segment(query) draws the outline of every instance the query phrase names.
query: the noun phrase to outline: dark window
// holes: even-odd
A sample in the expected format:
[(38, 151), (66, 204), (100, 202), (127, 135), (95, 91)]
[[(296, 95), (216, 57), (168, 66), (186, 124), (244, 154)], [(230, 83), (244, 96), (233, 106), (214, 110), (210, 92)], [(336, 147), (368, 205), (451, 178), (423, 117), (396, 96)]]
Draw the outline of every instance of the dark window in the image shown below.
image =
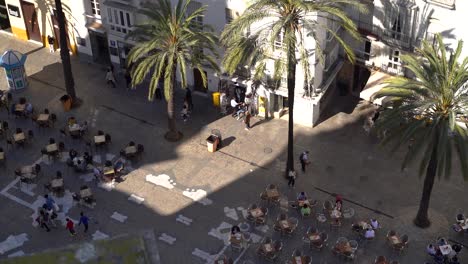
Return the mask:
[(117, 48), (113, 47), (109, 47), (109, 50), (110, 54), (114, 56), (118, 56), (118, 52)]
[(120, 11), (120, 21), (122, 26), (125, 26), (124, 15), (122, 11)]
[(128, 27), (132, 27), (130, 19), (130, 14), (128, 13), (126, 13), (127, 25)]

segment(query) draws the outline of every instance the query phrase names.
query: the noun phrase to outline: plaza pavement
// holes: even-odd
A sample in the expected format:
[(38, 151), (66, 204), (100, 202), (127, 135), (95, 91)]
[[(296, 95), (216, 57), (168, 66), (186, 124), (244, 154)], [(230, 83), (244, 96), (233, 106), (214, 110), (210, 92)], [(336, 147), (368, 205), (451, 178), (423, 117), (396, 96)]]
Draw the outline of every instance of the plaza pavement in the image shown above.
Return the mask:
[[(295, 189), (288, 189), (282, 173), (285, 165), (287, 123), (283, 120), (272, 120), (255, 124), (258, 120), (254, 118), (252, 130), (246, 132), (242, 123), (228, 116), (223, 116), (212, 106), (209, 97), (194, 95), (195, 110), (187, 124), (178, 119), (178, 127), (185, 136), (179, 143), (169, 143), (162, 138), (166, 130), (165, 103), (161, 101), (147, 102), (144, 86), (127, 92), (119, 75), (119, 87), (114, 90), (105, 86), (105, 67), (72, 59), (74, 77), (78, 96), (83, 99), (83, 106), (70, 112), (63, 112), (59, 99), (65, 92), (59, 53), (51, 54), (31, 43), (16, 40), (6, 35), (0, 35), (0, 51), (12, 48), (28, 54), (26, 67), (31, 86), (14, 97), (24, 96), (33, 102), (36, 110), (47, 108), (58, 115), (58, 121), (54, 129), (36, 129), (30, 120), (9, 118), (3, 109), (0, 113), (0, 120), (7, 120), (12, 128), (34, 129), (35, 138), (32, 144), (22, 149), (13, 148), (7, 152), (7, 166), (0, 169), (0, 213), (0, 242), (12, 235), (27, 234), (27, 240), (19, 247), (0, 255), (0, 259), (20, 250), (27, 254), (47, 249), (91, 240), (96, 231), (111, 237), (153, 228), (157, 240), (161, 263), (209, 263), (218, 254), (223, 253), (239, 263), (250, 260), (254, 263), (263, 263), (254, 253), (258, 244), (253, 243), (244, 252), (233, 252), (225, 243), (229, 226), (245, 222), (243, 214), (251, 203), (260, 203), (259, 194), (270, 182), (279, 185), (282, 194), (292, 201), (298, 192), (304, 190), (313, 198), (322, 201), (332, 198), (330, 193), (340, 193), (345, 199), (344, 206), (356, 209), (354, 220), (376, 217), (383, 225), (375, 241), (360, 246), (356, 263), (371, 263), (376, 255), (385, 255), (402, 263), (423, 263), (427, 259), (424, 248), (440, 235), (468, 245), (468, 239), (453, 233), (450, 229), (458, 209), (468, 210), (466, 195), (467, 187), (455, 165), (450, 181), (438, 180), (433, 192), (430, 213), (434, 225), (423, 231), (410, 224), (417, 210), (423, 178), (418, 178), (415, 167), (400, 171), (401, 151), (392, 155), (362, 130), (362, 116), (370, 109), (364, 102), (344, 112), (337, 108), (328, 109), (333, 115), (313, 129), (296, 126), (295, 131), (295, 157), (305, 150), (310, 150), (311, 163), (306, 174), (299, 173)], [(97, 199), (97, 205), (93, 210), (72, 205), (66, 215), (78, 220), (79, 211), (83, 210), (92, 218), (89, 234), (84, 236), (79, 226), (79, 236), (71, 237), (61, 228), (48, 233), (32, 225), (33, 210), (28, 207), (41, 203), (40, 197), (44, 194), (43, 184), (59, 169), (64, 172), (66, 189), (76, 192), (86, 177), (67, 168), (63, 162), (51, 162), (41, 159), (40, 150), (51, 136), (82, 153), (86, 147), (82, 142), (60, 137), (58, 129), (64, 126), (67, 118), (72, 115), (80, 121), (87, 120), (90, 124), (90, 136), (99, 129), (112, 135), (112, 143), (109, 148), (96, 154), (102, 160), (115, 156), (131, 140), (145, 145), (145, 153), (142, 159), (131, 164), (132, 170), (127, 180), (109, 191), (90, 185)], [(283, 240), (285, 247), (279, 263), (283, 262), (299, 247), (312, 256), (314, 263), (342, 263), (329, 249), (337, 237), (346, 236), (353, 238), (350, 229), (351, 221), (346, 221), (338, 231), (330, 231), (327, 224), (319, 227), (329, 233), (329, 247), (320, 252), (310, 252), (303, 246), (301, 238), (308, 226), (316, 224), (314, 219), (301, 220), (298, 232), (291, 238), (281, 237), (272, 230), (273, 221), (281, 209), (271, 207), (268, 228), (251, 229), (255, 242), (267, 236)], [(15, 167), (41, 162), (45, 171), (36, 187), (23, 191), (12, 185)], [(389, 228), (410, 236), (410, 247), (401, 255), (395, 254), (385, 242), (384, 235)], [(205, 140), (212, 129), (220, 129), (227, 144), (217, 153), (207, 153)], [(127, 199), (133, 194), (146, 199), (139, 205)], [(110, 218), (115, 212), (127, 217), (123, 223)], [(178, 92), (177, 103), (179, 110), (183, 92)], [(289, 209), (288, 214), (298, 217), (296, 210)], [(461, 256), (463, 262), (468, 259), (465, 249)], [(13, 197), (26, 201), (22, 206)], [(7, 87), (2, 77), (0, 87)], [(1, 140), (0, 145), (6, 150), (5, 141)]]

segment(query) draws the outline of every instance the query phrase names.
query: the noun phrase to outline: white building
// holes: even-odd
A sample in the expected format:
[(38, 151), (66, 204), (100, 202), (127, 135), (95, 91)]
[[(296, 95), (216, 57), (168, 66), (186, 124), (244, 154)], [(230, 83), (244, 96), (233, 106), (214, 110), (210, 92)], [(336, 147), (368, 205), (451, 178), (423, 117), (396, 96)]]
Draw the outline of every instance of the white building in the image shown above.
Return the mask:
[[(464, 26), (462, 21), (467, 21), (468, 1), (460, 0), (377, 0), (373, 1), (360, 0), (368, 5), (369, 14), (359, 14), (353, 10), (348, 10), (364, 38), (363, 42), (355, 42), (355, 49), (361, 64), (374, 69), (370, 74), (377, 77), (376, 72), (383, 72), (393, 75), (404, 75), (410, 77), (410, 73), (405, 71), (401, 63), (401, 55), (412, 53), (421, 45), (422, 40), (434, 41), (434, 34), (441, 33), (448, 48), (455, 48), (459, 39), (468, 39), (468, 27)], [(356, 66), (354, 70), (353, 81), (354, 87), (350, 88), (355, 94), (359, 94), (366, 83), (369, 72), (366, 68)], [(383, 79), (389, 77), (380, 74), (379, 80), (372, 77), (365, 88), (370, 88), (374, 85), (379, 85)], [(466, 45), (462, 57), (468, 57), (468, 49)]]

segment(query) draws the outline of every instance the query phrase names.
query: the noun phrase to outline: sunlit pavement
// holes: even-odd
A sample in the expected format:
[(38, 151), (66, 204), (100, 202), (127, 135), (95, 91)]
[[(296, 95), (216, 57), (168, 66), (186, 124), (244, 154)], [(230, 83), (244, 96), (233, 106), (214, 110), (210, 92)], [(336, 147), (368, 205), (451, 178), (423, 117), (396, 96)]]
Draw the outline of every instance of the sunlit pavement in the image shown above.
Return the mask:
[[(0, 34), (0, 51), (12, 48), (29, 54), (26, 65), (30, 87), (14, 97), (24, 96), (33, 103), (37, 112), (47, 108), (59, 117), (55, 128), (39, 129), (28, 120), (10, 118), (3, 109), (0, 113), (0, 120), (7, 120), (12, 128), (34, 129), (35, 136), (31, 145), (8, 150), (6, 168), (0, 168), (0, 201), (1, 219), (0, 242), (6, 240), (8, 236), (26, 234), (27, 240), (5, 252), (0, 251), (0, 258), (22, 251), (27, 254), (42, 250), (104, 237), (131, 233), (152, 228), (157, 239), (161, 263), (209, 263), (221, 253), (240, 263), (249, 259), (254, 263), (264, 263), (254, 254), (259, 242), (265, 235), (282, 240), (285, 246), (278, 262), (286, 261), (297, 247), (313, 257), (313, 263), (339, 263), (344, 261), (331, 253), (330, 248), (338, 237), (356, 238), (349, 227), (353, 221), (376, 217), (383, 225), (375, 240), (359, 246), (356, 263), (371, 263), (378, 254), (405, 263), (421, 263), (426, 259), (425, 246), (441, 235), (468, 245), (467, 238), (453, 233), (450, 228), (458, 208), (468, 210), (465, 194), (467, 187), (456, 167), (449, 183), (445, 181), (437, 182), (431, 202), (432, 227), (424, 231), (412, 226), (411, 221), (416, 212), (422, 183), (414, 168), (400, 171), (401, 151), (392, 156), (363, 131), (361, 117), (368, 109), (367, 105), (359, 104), (354, 111), (338, 113), (313, 129), (296, 127), (295, 157), (305, 150), (310, 150), (311, 163), (305, 174), (300, 173), (294, 189), (288, 189), (282, 173), (285, 163), (287, 123), (281, 119), (258, 123), (249, 131), (245, 131), (242, 122), (228, 116), (224, 117), (212, 106), (209, 97), (194, 95), (195, 109), (187, 124), (178, 119), (178, 128), (185, 136), (179, 143), (168, 143), (163, 138), (166, 128), (165, 105), (163, 101), (147, 102), (144, 86), (131, 91), (125, 89), (121, 75), (119, 88), (112, 89), (105, 86), (105, 67), (73, 60), (73, 69), (78, 96), (84, 101), (82, 107), (64, 113), (58, 99), (64, 94), (62, 72), (58, 53), (53, 54), (30, 43), (16, 40)], [(321, 202), (334, 198), (329, 195), (338, 192), (346, 199), (343, 206), (355, 209), (355, 218), (344, 221), (341, 228), (331, 231), (328, 224), (317, 225), (321, 229), (329, 234), (328, 247), (321, 252), (309, 251), (302, 241), (302, 237), (309, 226), (317, 226), (316, 219), (300, 219), (298, 231), (291, 237), (282, 237), (272, 230), (275, 218), (283, 210), (271, 205), (267, 227), (250, 228), (252, 240), (247, 249), (233, 252), (227, 242), (227, 235), (231, 226), (245, 221), (245, 210), (253, 203), (260, 204), (260, 194), (269, 183), (277, 184), (282, 194), (291, 201), (302, 190)], [(87, 120), (90, 125), (89, 135), (94, 135), (98, 129), (113, 136), (109, 148), (95, 152), (96, 164), (118, 157), (120, 150), (131, 140), (146, 147), (142, 159), (129, 163), (131, 170), (126, 181), (103, 189), (91, 182), (89, 173), (76, 173), (60, 161), (49, 161), (41, 157), (40, 149), (53, 137), (82, 153), (86, 148), (84, 142), (61, 136), (59, 131), (72, 114), (79, 122)], [(91, 187), (97, 200), (96, 208), (92, 209), (75, 205), (65, 198), (57, 199), (62, 208), (61, 220), (66, 216), (76, 220), (82, 210), (92, 218), (88, 234), (84, 236), (81, 226), (77, 228), (79, 235), (71, 238), (62, 226), (49, 232), (33, 226), (34, 211), (45, 192), (43, 185), (52, 178), (57, 169), (64, 173), (65, 189), (75, 193), (83, 183)], [(44, 170), (36, 186), (20, 187), (15, 181), (13, 169), (39, 161)], [(393, 252), (385, 239), (385, 233), (391, 229), (410, 236), (410, 247), (401, 254)], [(207, 152), (206, 140), (212, 129), (220, 129), (225, 143), (219, 152), (212, 153)], [(300, 218), (296, 209), (287, 208), (287, 214)], [(177, 102), (180, 110), (183, 92), (179, 92)], [(0, 87), (6, 87), (6, 80), (1, 78)], [(466, 252), (462, 251), (462, 260), (468, 259)], [(1, 140), (0, 145), (6, 150), (5, 140)]]

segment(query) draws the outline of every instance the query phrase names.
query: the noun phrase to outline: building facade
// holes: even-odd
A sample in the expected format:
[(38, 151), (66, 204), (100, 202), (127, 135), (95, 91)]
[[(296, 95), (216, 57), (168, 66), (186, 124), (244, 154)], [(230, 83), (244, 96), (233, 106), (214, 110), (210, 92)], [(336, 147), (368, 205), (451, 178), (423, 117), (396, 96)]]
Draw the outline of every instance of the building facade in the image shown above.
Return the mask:
[[(423, 39), (434, 44), (434, 35), (438, 33), (442, 35), (444, 42), (449, 50), (455, 48), (458, 40), (468, 38), (468, 28), (461, 26), (460, 21), (465, 21), (468, 8), (468, 1), (458, 0), (360, 0), (368, 6), (369, 13), (365, 14), (360, 14), (354, 10), (348, 10), (351, 17), (357, 25), (359, 30), (363, 37), (361, 41), (354, 41), (354, 46), (359, 64), (354, 67), (353, 86), (349, 89), (355, 94), (359, 94), (363, 88), (368, 88), (366, 81), (369, 74), (369, 70), (383, 72), (391, 75), (398, 75), (412, 77), (410, 72), (405, 70), (401, 60), (402, 55), (414, 53), (417, 48), (421, 47)], [(462, 57), (468, 57), (468, 49), (464, 48)]]

